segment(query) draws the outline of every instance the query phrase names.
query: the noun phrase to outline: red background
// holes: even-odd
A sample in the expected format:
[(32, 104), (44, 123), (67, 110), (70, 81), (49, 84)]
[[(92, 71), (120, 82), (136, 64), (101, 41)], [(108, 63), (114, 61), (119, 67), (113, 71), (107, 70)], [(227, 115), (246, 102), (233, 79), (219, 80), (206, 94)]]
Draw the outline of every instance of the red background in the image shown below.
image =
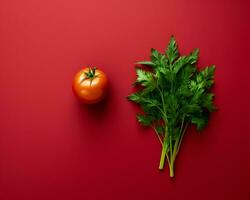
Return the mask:
[[(249, 13), (250, 5), (246, 1), (212, 0), (208, 1), (162, 0), (129, 0), (125, 1), (109, 0), (104, 1), (92, 0), (0, 0), (0, 163), (0, 200), (85, 199), (89, 200), (102, 199), (209, 199), (245, 200), (250, 199), (250, 156), (249, 105), (250, 91), (249, 76), (250, 38)], [(168, 169), (163, 172), (157, 170), (161, 147), (152, 130), (141, 128), (134, 118), (138, 108), (124, 98), (132, 91), (131, 84), (135, 80), (134, 62), (148, 59), (150, 47), (163, 51), (172, 33), (176, 36), (182, 54), (188, 53), (196, 47), (200, 47), (199, 67), (212, 64), (217, 66), (215, 87), (216, 101), (219, 111), (213, 114), (209, 125), (200, 136), (192, 127), (185, 137), (176, 164), (176, 179), (170, 180)], [(109, 97), (101, 104), (90, 107), (80, 105), (72, 94), (71, 81), (75, 73), (85, 64), (98, 66), (106, 72), (110, 81)]]

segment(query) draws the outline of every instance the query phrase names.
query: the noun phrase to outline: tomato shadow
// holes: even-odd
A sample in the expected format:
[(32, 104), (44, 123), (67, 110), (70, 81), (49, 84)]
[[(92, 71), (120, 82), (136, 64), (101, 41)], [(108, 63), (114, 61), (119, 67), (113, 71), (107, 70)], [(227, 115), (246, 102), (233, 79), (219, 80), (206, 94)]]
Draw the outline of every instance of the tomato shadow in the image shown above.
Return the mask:
[(112, 98), (110, 90), (110, 88), (109, 87), (105, 98), (101, 101), (97, 103), (93, 104), (85, 104), (81, 102), (76, 98), (74, 100), (74, 115), (73, 117), (75, 121), (76, 125), (74, 129), (79, 136), (82, 140), (83, 143), (91, 146), (93, 143), (93, 146), (97, 140), (98, 142), (98, 140), (109, 132), (104, 129), (109, 118), (108, 117), (110, 114), (110, 107), (113, 106), (112, 102)]
[(76, 103), (80, 113), (78, 114), (81, 114), (85, 116), (87, 115), (90, 120), (101, 120), (105, 115), (108, 109), (110, 102), (110, 98), (109, 91), (108, 91), (105, 98), (101, 101), (97, 103), (93, 104), (85, 104), (76, 99)]

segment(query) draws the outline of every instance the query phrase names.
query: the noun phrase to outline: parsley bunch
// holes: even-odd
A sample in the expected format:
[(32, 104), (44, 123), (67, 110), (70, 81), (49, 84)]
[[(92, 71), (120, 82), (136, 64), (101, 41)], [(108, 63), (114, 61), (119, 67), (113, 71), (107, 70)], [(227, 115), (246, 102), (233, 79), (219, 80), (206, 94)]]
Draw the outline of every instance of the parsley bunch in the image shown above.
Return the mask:
[(140, 123), (145, 126), (149, 126), (153, 128), (162, 145), (162, 149), (159, 166), (160, 171), (164, 168), (165, 158), (166, 158), (169, 165), (170, 173), (170, 177), (174, 177), (174, 162), (179, 151), (182, 140), (189, 124), (195, 124), (199, 132), (207, 125), (210, 113), (214, 111), (215, 107), (213, 102), (214, 94), (209, 91), (214, 82), (214, 75), (215, 67), (214, 65), (206, 67), (199, 71), (197, 70), (196, 65), (198, 59), (199, 49), (196, 49), (187, 56), (180, 56), (178, 50), (175, 38), (172, 36), (165, 52), (165, 54), (163, 54), (154, 49), (151, 49), (151, 61), (138, 62), (137, 64), (148, 66), (148, 70), (144, 68), (136, 68), (137, 78), (134, 85), (140, 85), (142, 89), (128, 96), (128, 99), (140, 105), (143, 111), (143, 114), (137, 114), (137, 118)]

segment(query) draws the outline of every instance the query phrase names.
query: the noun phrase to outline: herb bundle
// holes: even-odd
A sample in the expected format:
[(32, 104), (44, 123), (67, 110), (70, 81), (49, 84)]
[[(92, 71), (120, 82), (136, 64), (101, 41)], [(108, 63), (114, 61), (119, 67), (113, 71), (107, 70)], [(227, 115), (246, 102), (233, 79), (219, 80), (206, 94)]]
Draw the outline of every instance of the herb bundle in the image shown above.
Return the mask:
[(159, 166), (160, 170), (164, 169), (165, 160), (167, 160), (170, 171), (170, 177), (174, 177), (174, 162), (179, 151), (182, 140), (189, 124), (195, 124), (199, 132), (207, 125), (210, 113), (214, 111), (215, 107), (213, 102), (214, 94), (209, 91), (214, 82), (214, 75), (215, 67), (214, 65), (206, 67), (201, 70), (197, 70), (196, 64), (198, 59), (199, 49), (196, 49), (187, 56), (180, 56), (179, 54), (177, 45), (174, 37), (172, 36), (164, 54), (161, 53), (154, 49), (151, 49), (151, 61), (138, 62), (137, 64), (141, 65), (148, 66), (148, 70), (144, 68), (136, 68), (137, 78), (134, 85), (142, 86), (142, 89), (128, 96), (128, 99), (140, 105), (143, 111), (143, 114), (137, 114), (137, 118), (138, 122), (145, 126), (149, 126), (153, 128), (162, 145), (162, 149)]

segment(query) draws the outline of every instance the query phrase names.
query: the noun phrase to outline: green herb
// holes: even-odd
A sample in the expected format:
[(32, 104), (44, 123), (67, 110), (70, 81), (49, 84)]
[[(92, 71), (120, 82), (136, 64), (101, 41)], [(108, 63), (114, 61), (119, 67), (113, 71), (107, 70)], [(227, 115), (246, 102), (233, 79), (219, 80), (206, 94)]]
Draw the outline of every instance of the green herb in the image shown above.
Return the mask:
[(210, 113), (216, 109), (213, 102), (214, 94), (209, 91), (214, 82), (214, 76), (215, 66), (213, 65), (198, 71), (196, 65), (198, 58), (199, 51), (197, 48), (187, 56), (180, 56), (178, 50), (176, 42), (173, 36), (172, 36), (165, 52), (165, 54), (163, 54), (154, 49), (151, 49), (151, 61), (138, 62), (137, 64), (148, 66), (148, 70), (141, 68), (136, 68), (137, 79), (134, 85), (138, 85), (142, 86), (142, 89), (128, 96), (128, 99), (140, 105), (143, 111), (143, 114), (137, 114), (137, 118), (140, 123), (145, 126), (149, 126), (153, 128), (162, 145), (162, 149), (159, 166), (160, 171), (164, 168), (165, 158), (166, 158), (169, 165), (170, 173), (170, 177), (174, 177), (174, 162), (179, 151), (182, 140), (189, 124), (195, 124), (199, 132), (207, 125)]

